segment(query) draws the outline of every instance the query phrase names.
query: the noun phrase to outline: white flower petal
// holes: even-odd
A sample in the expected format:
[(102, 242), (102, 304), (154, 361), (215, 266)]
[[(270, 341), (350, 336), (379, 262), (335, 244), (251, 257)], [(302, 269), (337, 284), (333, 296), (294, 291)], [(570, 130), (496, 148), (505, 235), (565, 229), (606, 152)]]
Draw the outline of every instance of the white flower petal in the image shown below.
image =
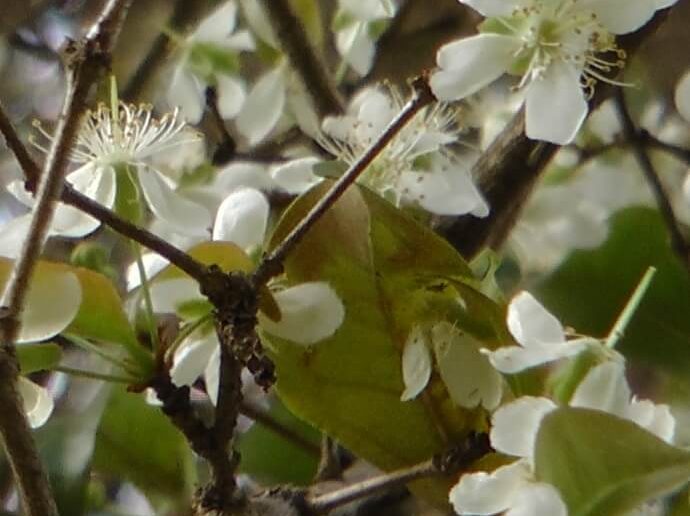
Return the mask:
[(22, 180), (11, 180), (6, 186), (7, 191), (14, 196), (17, 200), (23, 204), (28, 207), (33, 207), (35, 203), (32, 193), (28, 191), (25, 187), (25, 182)]
[(74, 273), (64, 270), (39, 269), (35, 272), (29, 288), (25, 307), (20, 318), (21, 325), (17, 339), (17, 343), (40, 341), (53, 337), (63, 331), (72, 321), (78, 313), (82, 298), (81, 284)]
[[(164, 268), (169, 264), (169, 261), (156, 253), (150, 252), (142, 254), (143, 267), (147, 279), (150, 280)], [(138, 265), (136, 262), (131, 264), (127, 268), (126, 278), (127, 290), (128, 292), (140, 286), (142, 283)]]
[(249, 141), (249, 145), (254, 145), (263, 139), (275, 126), (282, 114), (285, 103), (285, 92), (286, 88), (285, 77), (285, 70), (283, 66), (279, 66), (260, 77), (250, 91), (243, 106), (236, 119), (237, 128)]
[(490, 434), (491, 443), (494, 449), (499, 452), (527, 459), (531, 463), (533, 455), (535, 441), (539, 427), (544, 416), (556, 408), (555, 404), (550, 400), (546, 398), (525, 396), (500, 407), (492, 416), (492, 428)]
[(512, 14), (517, 8), (526, 3), (526, 2), (518, 0), (514, 1), (498, 0), (459, 0), (463, 3), (471, 7), (477, 11), (483, 16), (487, 17), (508, 16)]
[(244, 85), (241, 81), (232, 77), (225, 75), (217, 75), (218, 108), (221, 115), (224, 119), (229, 119), (233, 118), (240, 112), (246, 97)]
[(410, 332), (405, 343), (402, 356), (402, 366), (403, 380), (405, 388), (401, 396), (401, 401), (407, 401), (415, 398), (426, 386), (431, 376), (432, 367), (430, 351), (425, 338), (424, 332), (421, 327), (415, 327)]
[(563, 145), (571, 142), (576, 135), (586, 116), (588, 108), (580, 83), (580, 71), (570, 64), (560, 61), (554, 61), (549, 67), (543, 77), (534, 80), (528, 85), (526, 103), (526, 134), (529, 138), (547, 141)]
[(533, 483), (526, 483), (521, 489), (516, 492), (509, 511), (505, 512), (505, 516), (533, 516), (537, 515), (560, 516), (568, 516), (568, 510), (557, 489), (553, 486), (549, 484), (531, 482)]
[[(66, 178), (78, 191), (102, 205), (110, 209), (114, 205), (116, 194), (116, 182), (115, 171), (110, 167), (99, 167), (95, 169), (89, 164), (69, 174)], [(58, 203), (51, 227), (51, 234), (71, 238), (77, 238), (85, 236), (94, 231), (101, 225), (100, 221), (69, 205)]]
[(273, 181), (266, 166), (254, 163), (234, 163), (218, 171), (212, 185), (213, 190), (224, 194), (239, 187), (248, 187), (267, 190), (273, 187)]
[(155, 281), (149, 284), (149, 291), (154, 313), (176, 313), (179, 309), (180, 305), (192, 301), (203, 300), (207, 299), (199, 292), (199, 284), (191, 278), (187, 277), (178, 278)]
[(657, 8), (656, 0), (636, 0), (632, 2), (628, 0), (585, 0), (582, 5), (583, 8), (589, 8), (597, 15), (598, 21), (604, 25), (612, 34), (625, 34), (636, 30), (641, 27), (650, 20)]
[(194, 202), (183, 197), (171, 188), (155, 169), (141, 167), (138, 176), (141, 189), (151, 209), (155, 215), (171, 225), (178, 231), (192, 236), (207, 236), (210, 225), (210, 214), (206, 208)]
[(393, 17), (395, 11), (394, 7), (389, 1), (373, 0), (339, 0), (339, 7), (359, 20), (364, 21), (371, 21), (383, 18)]
[(202, 116), (204, 108), (204, 102), (202, 92), (202, 86), (196, 77), (182, 67), (178, 67), (173, 74), (172, 79), (166, 94), (166, 101), (171, 106), (179, 107), (183, 118), (189, 123), (194, 124), (198, 123)]
[(220, 373), (220, 347), (216, 340), (216, 345), (213, 350), (213, 352), (207, 362), (204, 372), (204, 377), (207, 395), (214, 406), (217, 405), (219, 391)]
[(24, 243), (27, 237), (32, 218), (31, 214), (26, 214), (13, 219), (0, 228), (0, 256), (11, 258), (17, 258), (20, 254)]
[(336, 45), (338, 50), (344, 61), (354, 69), (359, 75), (363, 76), (368, 73), (372, 65), (375, 52), (375, 46), (374, 42), (370, 37), (367, 29), (367, 25), (363, 23), (355, 23), (336, 33)]
[(631, 392), (626, 379), (624, 364), (618, 361), (609, 360), (592, 368), (577, 387), (570, 402), (570, 406), (587, 408), (604, 411), (622, 417), (626, 417), (631, 396)]
[(556, 317), (548, 311), (528, 291), (522, 291), (512, 299), (508, 307), (507, 321), (508, 329), (518, 343), (526, 347), (538, 344), (556, 344), (565, 342), (565, 335), (563, 327)]
[(675, 101), (676, 107), (680, 115), (690, 124), (690, 71), (687, 71), (682, 77), (678, 83), (675, 92)]
[(221, 42), (229, 36), (233, 31), (235, 27), (236, 21), (237, 6), (234, 0), (225, 3), (219, 8), (201, 22), (195, 31), (193, 36), (193, 40), (216, 43)]
[(642, 401), (634, 401), (631, 408), (632, 410), (636, 403), (642, 403), (646, 402), (652, 405), (652, 412), (651, 419), (644, 426), (647, 430), (653, 433), (663, 440), (670, 443), (673, 442), (675, 431), (676, 421), (670, 410), (669, 406), (665, 404), (655, 404), (647, 399)]
[(490, 411), (496, 408), (500, 401), (502, 393), (502, 377), (491, 365), (486, 356), (480, 352), (478, 344), (470, 336), (461, 334), (451, 323), (443, 322), (434, 326), (432, 330), (432, 337), (436, 359), (442, 379), (452, 400), (461, 407), (474, 408), (481, 404), (485, 408)]
[(24, 410), (29, 424), (33, 429), (41, 426), (47, 421), (53, 410), (54, 406), (54, 402), (52, 397), (46, 389), (19, 375), (17, 387), (22, 398)]
[(192, 385), (204, 372), (214, 353), (219, 347), (216, 332), (212, 330), (198, 340), (183, 344), (175, 353), (172, 367), (170, 373), (173, 383), (177, 386)]
[(267, 225), (270, 208), (268, 201), (264, 195), (258, 190), (250, 188), (243, 188), (233, 192), (226, 197), (219, 207), (213, 229), (213, 240), (229, 241), (245, 249), (262, 245)]
[(274, 297), (281, 311), (281, 320), (276, 322), (259, 313), (259, 321), (263, 330), (284, 339), (290, 340), (299, 344), (309, 345), (329, 337), (339, 328), (344, 319), (345, 309), (338, 295), (326, 282), (311, 282), (297, 285), (275, 293)]
[(400, 176), (401, 188), (406, 198), (417, 202), (421, 207), (430, 212), (440, 215), (460, 215), (471, 213), (479, 217), (484, 217), (488, 215), (489, 209), (488, 205), (474, 184), (468, 172), (462, 167), (447, 163), (442, 165), (436, 166), (429, 172), (405, 172)]
[(321, 161), (319, 159), (311, 157), (306, 157), (289, 161), (274, 168), (271, 172), (271, 176), (274, 182), (285, 191), (291, 194), (301, 194), (322, 180), (313, 173), (313, 166)]
[(512, 346), (502, 347), (495, 350), (495, 351), (483, 350), (488, 356), (491, 363), (499, 372), (510, 374), (515, 373), (550, 362), (575, 355), (581, 352), (591, 341), (591, 339), (578, 339), (559, 344), (533, 344), (528, 347)]
[(438, 100), (458, 100), (474, 93), (492, 82), (505, 72), (514, 59), (514, 54), (519, 48), (521, 43), (519, 38), (494, 34), (481, 34), (472, 37), (459, 40), (442, 46), (437, 55), (437, 63), (441, 70), (436, 72), (431, 76), (430, 83), (432, 89)]
[(452, 488), (449, 494), (449, 500), (457, 514), (464, 515), (474, 514), (472, 515), (488, 516), (503, 512), (509, 508), (516, 495), (528, 482), (531, 473), (527, 464), (520, 460), (506, 466), (499, 467), (490, 474), (483, 472), (462, 475), (459, 482)]

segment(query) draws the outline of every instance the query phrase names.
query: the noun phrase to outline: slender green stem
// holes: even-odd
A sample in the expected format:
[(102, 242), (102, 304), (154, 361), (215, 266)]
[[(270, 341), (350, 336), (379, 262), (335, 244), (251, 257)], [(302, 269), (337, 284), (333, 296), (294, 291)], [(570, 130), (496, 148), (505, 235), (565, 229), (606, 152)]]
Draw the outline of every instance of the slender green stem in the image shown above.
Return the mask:
[(149, 284), (144, 265), (139, 244), (132, 241), (132, 249), (135, 254), (137, 267), (139, 273), (141, 284), (141, 290), (143, 297), (145, 308), (145, 312), (146, 320), (151, 340), (154, 355), (157, 356), (160, 349), (160, 343), (153, 309), (153, 305), (150, 294)]
[(53, 371), (60, 372), (74, 376), (109, 382), (129, 384), (136, 384), (139, 380), (139, 379), (132, 377), (113, 375), (78, 369), (65, 366), (60, 366), (53, 368)]
[(107, 361), (121, 368), (129, 374), (133, 376), (137, 376), (138, 372), (132, 364), (123, 359), (105, 351), (98, 345), (92, 343), (76, 335), (70, 334), (63, 334), (65, 338), (75, 345), (87, 351), (95, 354)]
[(619, 341), (624, 335), (625, 330), (637, 309), (640, 303), (650, 286), (656, 271), (655, 267), (649, 267), (646, 271), (632, 295), (616, 321), (605, 342), (606, 347), (613, 349)]

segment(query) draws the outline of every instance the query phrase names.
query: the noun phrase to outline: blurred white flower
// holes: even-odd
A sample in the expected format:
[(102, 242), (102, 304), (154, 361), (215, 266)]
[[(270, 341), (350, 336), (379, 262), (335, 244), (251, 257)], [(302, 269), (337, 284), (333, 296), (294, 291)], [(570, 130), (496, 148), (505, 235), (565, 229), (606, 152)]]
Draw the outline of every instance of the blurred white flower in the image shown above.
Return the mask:
[[(562, 144), (572, 141), (587, 113), (587, 100), (597, 81), (616, 82), (606, 77), (609, 72), (624, 66), (625, 53), (616, 46), (615, 36), (631, 32), (645, 24), (660, 7), (651, 0), (631, 2), (623, 0), (553, 1), (525, 0), (502, 1), (488, 0), (460, 0), (490, 19), (484, 25), (486, 32), (445, 45), (438, 51), (437, 62), (440, 69), (431, 77), (431, 87), (440, 100), (456, 100), (475, 93), (505, 73), (512, 73), (522, 76), (517, 88), (526, 89), (526, 134), (531, 138)], [(614, 58), (604, 57), (603, 53), (613, 53)]]
[(499, 371), (506, 373), (514, 373), (579, 353), (590, 343), (599, 342), (591, 338), (581, 338), (567, 341), (564, 329), (560, 322), (537, 301), (529, 292), (523, 291), (513, 298), (508, 307), (507, 323), (509, 331), (520, 345), (501, 347), (493, 351), (482, 350), (487, 354), (492, 365)]
[[(442, 103), (421, 110), (387, 145), (361, 177), (361, 182), (399, 205), (406, 203), (417, 203), (425, 209), (439, 215), (457, 215), (469, 213), (482, 217), (488, 215), (488, 206), (475, 186), (467, 169), (444, 148), (458, 139), (453, 111)], [(322, 133), (319, 138), (320, 145), (346, 164), (352, 165), (378, 138), (406, 103), (398, 90), (391, 88), (386, 92), (374, 86), (363, 90), (353, 98), (345, 115), (336, 117), (327, 117), (322, 124)]]
[(199, 25), (192, 35), (185, 41), (181, 43), (182, 53), (174, 71), (166, 95), (168, 105), (179, 106), (183, 116), (190, 123), (197, 124), (203, 113), (205, 102), (205, 86), (210, 85), (215, 86), (218, 97), (218, 106), (221, 116), (226, 119), (232, 118), (238, 114), (246, 97), (244, 85), (234, 69), (237, 56), (240, 52), (255, 50), (255, 44), (251, 34), (245, 30), (235, 31), (237, 19), (237, 4), (233, 0), (224, 3)]
[[(20, 327), (16, 342), (19, 347), (25, 343), (43, 341), (51, 338), (60, 333), (70, 325), (77, 314), (82, 300), (82, 293), (80, 281), (74, 273), (68, 271), (43, 268), (37, 268), (27, 294), (26, 304), (20, 318)], [(25, 412), (32, 428), (40, 427), (46, 422), (53, 410), (53, 398), (46, 389), (21, 376), (20, 375), (17, 387), (22, 398)], [(5, 290), (6, 279), (0, 282), (0, 289)], [(0, 300), (0, 305), (6, 304), (4, 300)]]
[[(137, 106), (120, 102), (115, 117), (108, 106), (101, 105), (94, 111), (87, 111), (71, 155), (71, 161), (82, 166), (67, 176), (67, 180), (79, 191), (109, 208), (114, 204), (116, 192), (116, 173), (128, 173), (118, 167), (125, 166), (133, 172), (131, 178), (138, 183), (141, 192), (154, 215), (164, 220), (181, 233), (195, 235), (206, 235), (210, 224), (210, 214), (206, 208), (179, 195), (175, 190), (174, 181), (152, 166), (150, 158), (178, 146), (197, 141), (200, 137), (195, 133), (189, 132), (184, 121), (179, 120), (179, 110), (165, 114), (159, 120), (153, 117), (151, 106), (141, 105)], [(79, 237), (93, 232), (101, 223), (73, 207), (60, 204), (57, 208), (50, 234), (71, 237)], [(34, 201), (21, 182), (15, 181), (7, 187), (23, 202), (30, 204)], [(36, 122), (39, 131), (50, 143), (54, 138)], [(47, 152), (45, 145), (34, 140), (33, 145)]]
[(339, 12), (337, 18), (340, 22), (335, 24), (335, 35), (336, 47), (344, 62), (353, 68), (362, 77), (368, 73), (372, 65), (375, 52), (375, 39), (372, 34), (372, 29), (376, 23), (394, 17), (396, 8), (394, 3), (390, 0), (339, 0)]

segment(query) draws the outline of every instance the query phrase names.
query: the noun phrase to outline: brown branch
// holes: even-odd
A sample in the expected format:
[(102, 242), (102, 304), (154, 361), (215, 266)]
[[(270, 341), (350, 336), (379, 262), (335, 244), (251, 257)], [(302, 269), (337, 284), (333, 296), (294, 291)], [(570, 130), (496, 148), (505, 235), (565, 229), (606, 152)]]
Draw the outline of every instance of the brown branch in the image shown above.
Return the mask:
[(319, 117), (344, 113), (343, 105), (334, 83), (325, 66), (310, 42), (304, 26), (293, 11), (288, 0), (262, 0), (263, 7), (273, 26), (282, 46), (292, 65), (300, 75)]
[[(30, 281), (38, 258), (48, 234), (56, 203), (61, 193), (69, 158), (69, 154), (78, 132), (88, 93), (104, 68), (109, 64), (110, 54), (131, 0), (112, 0), (106, 4), (98, 21), (80, 42), (69, 42), (66, 51), (68, 78), (67, 92), (60, 120), (40, 178), (36, 202), (27, 238), (8, 280), (3, 298), (7, 305), (0, 323), (2, 346), (0, 353), (0, 379), (0, 411), (3, 415), (0, 431), (20, 494), (22, 504), (29, 516), (57, 516), (57, 510), (47, 477), (40, 462), (17, 388), (18, 368), (14, 345), (19, 329), (20, 319), (26, 300)], [(28, 155), (20, 154), (18, 158), (26, 164)], [(5, 116), (1, 125), (6, 129), (9, 121)], [(17, 147), (18, 139), (7, 143)]]
[[(142, 61), (121, 93), (122, 98), (130, 102), (135, 101), (145, 96), (155, 83), (161, 71), (166, 66), (167, 61), (176, 49), (175, 43), (167, 32), (159, 35), (153, 43), (149, 51)], [(169, 31), (183, 38), (191, 33), (205, 16), (213, 9), (214, 3), (204, 0), (176, 0), (173, 11), (167, 25)]]
[[(457, 249), (466, 257), (470, 258), (486, 246), (497, 248), (504, 242), (542, 173), (559, 147), (553, 144), (528, 139), (524, 133), (524, 109), (521, 109), (475, 164), (472, 172), (480, 190), (489, 204), (491, 212), (486, 218), (476, 218), (470, 215), (442, 219), (436, 229)], [(653, 19), (639, 31), (618, 38), (618, 46), (630, 57), (642, 44), (666, 20), (669, 9), (657, 13)], [(613, 94), (614, 89), (604, 84), (600, 84), (590, 102), (590, 111)]]
[(669, 233), (673, 250), (677, 255), (688, 271), (690, 271), (690, 249), (676, 217), (670, 201), (646, 149), (646, 140), (637, 128), (627, 108), (623, 90), (619, 88), (616, 93), (615, 100), (618, 116), (623, 128), (623, 132), (630, 145), (631, 149), (654, 196), (659, 210)]
[(269, 254), (263, 257), (253, 276), (255, 284), (264, 284), (273, 277), (281, 273), (283, 261), (286, 257), (302, 239), (311, 228), (358, 178), (393, 139), (404, 126), (424, 107), (435, 101), (433, 94), (430, 89), (426, 78), (418, 78), (414, 83), (415, 95), (403, 108), (365, 153), (364, 152), (333, 185), (331, 189), (319, 200), (311, 210), (292, 230), (278, 246)]
[(378, 493), (385, 492), (397, 487), (419, 479), (438, 476), (453, 475), (468, 468), (475, 462), (492, 451), (488, 436), (484, 434), (470, 434), (460, 446), (425, 462), (363, 481), (326, 494), (312, 497), (305, 500), (307, 508), (314, 513), (325, 513), (343, 505)]
[(683, 147), (665, 142), (660, 140), (644, 129), (640, 129), (638, 133), (640, 140), (644, 142), (645, 145), (651, 148), (661, 150), (675, 157), (690, 166), (690, 150)]

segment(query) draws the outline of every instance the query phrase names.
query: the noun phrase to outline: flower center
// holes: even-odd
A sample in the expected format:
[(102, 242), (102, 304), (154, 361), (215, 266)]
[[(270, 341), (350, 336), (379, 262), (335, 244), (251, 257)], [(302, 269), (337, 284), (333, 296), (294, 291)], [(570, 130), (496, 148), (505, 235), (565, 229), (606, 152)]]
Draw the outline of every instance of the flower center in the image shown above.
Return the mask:
[(533, 80), (541, 80), (551, 65), (558, 61), (570, 64), (581, 74), (581, 85), (587, 96), (591, 96), (595, 85), (598, 81), (619, 85), (624, 85), (610, 78), (614, 70), (623, 68), (626, 55), (624, 51), (616, 45), (615, 38), (601, 23), (594, 12), (586, 8), (582, 8), (579, 0), (535, 0), (532, 4), (515, 10), (510, 19), (499, 19), (501, 24), (521, 40), (522, 44), (515, 55), (516, 61), (513, 72), (522, 77), (517, 87), (521, 88)]

